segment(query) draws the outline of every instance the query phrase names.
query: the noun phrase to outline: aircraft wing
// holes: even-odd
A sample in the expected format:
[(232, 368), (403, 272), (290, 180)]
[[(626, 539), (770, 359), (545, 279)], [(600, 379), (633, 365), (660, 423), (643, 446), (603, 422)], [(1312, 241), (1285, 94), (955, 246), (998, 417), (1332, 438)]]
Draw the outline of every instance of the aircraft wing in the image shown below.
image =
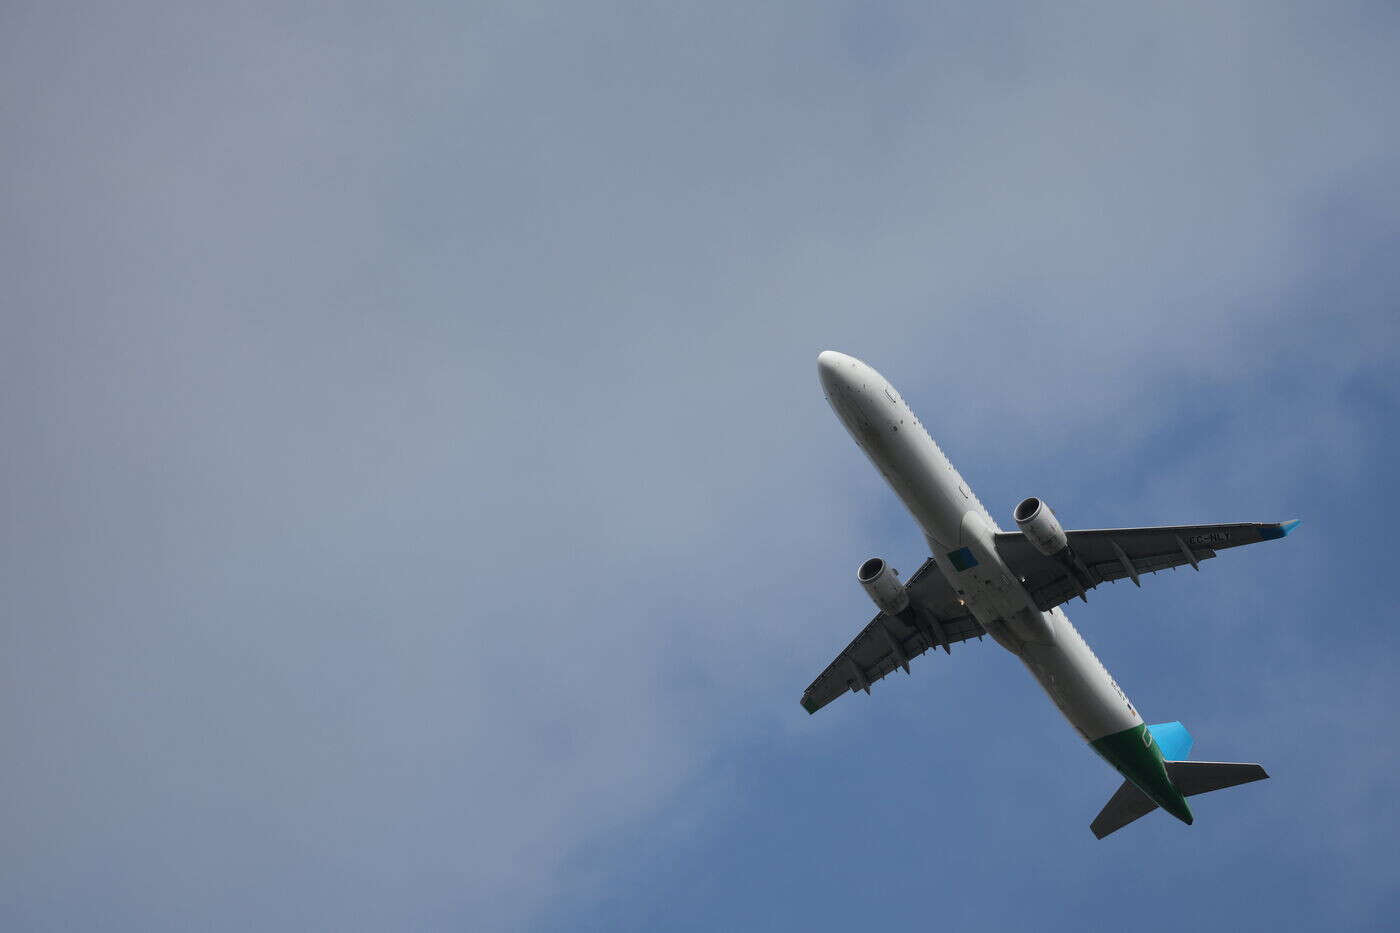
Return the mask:
[(929, 558), (909, 580), (906, 586), (911, 607), (898, 615), (880, 612), (806, 689), (801, 700), (803, 707), (811, 714), (848, 691), (863, 690), (868, 693), (871, 685), (899, 667), (908, 672), (908, 661), (933, 647), (943, 647), (946, 652), (951, 644), (986, 634), (983, 629), (961, 603), (933, 560)]
[(995, 534), (995, 548), (1010, 571), (1019, 576), (1039, 608), (1044, 611), (1067, 601), (1104, 582), (1130, 577), (1140, 587), (1139, 575), (1189, 564), (1197, 570), (1200, 561), (1215, 557), (1217, 551), (1285, 536), (1298, 524), (1298, 520), (1280, 523), (1246, 523), (1067, 531), (1068, 547), (1055, 556), (1043, 556), (1020, 531)]

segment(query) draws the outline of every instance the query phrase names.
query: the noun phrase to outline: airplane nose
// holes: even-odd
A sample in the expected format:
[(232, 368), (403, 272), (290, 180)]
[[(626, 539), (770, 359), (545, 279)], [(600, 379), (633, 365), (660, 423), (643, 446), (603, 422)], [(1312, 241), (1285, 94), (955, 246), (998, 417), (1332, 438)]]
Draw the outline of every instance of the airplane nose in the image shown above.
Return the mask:
[(826, 350), (819, 354), (817, 361), (819, 376), (823, 385), (829, 389), (832, 385), (840, 380), (840, 369), (843, 364), (851, 362), (851, 358), (841, 353), (831, 350)]

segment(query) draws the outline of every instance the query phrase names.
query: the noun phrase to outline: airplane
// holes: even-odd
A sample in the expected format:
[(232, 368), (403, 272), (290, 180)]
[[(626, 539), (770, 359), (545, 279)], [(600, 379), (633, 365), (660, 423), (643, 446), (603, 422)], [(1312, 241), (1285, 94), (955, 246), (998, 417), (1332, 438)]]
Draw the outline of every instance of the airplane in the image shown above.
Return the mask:
[(880, 612), (806, 689), (800, 703), (811, 714), (848, 692), (864, 691), (897, 668), (909, 673), (911, 659), (934, 647), (951, 655), (951, 645), (987, 635), (1020, 659), (1077, 733), (1125, 779), (1089, 827), (1099, 840), (1158, 808), (1189, 825), (1194, 818), (1185, 798), (1269, 777), (1258, 763), (1187, 761), (1193, 739), (1180, 721), (1148, 725), (1060, 607), (1105, 582), (1127, 578), (1140, 588), (1143, 574), (1188, 565), (1194, 569), (1221, 550), (1287, 536), (1300, 521), (1065, 531), (1048, 505), (1035, 496), (1024, 499), (1013, 510), (1017, 531), (1002, 531), (896, 389), (872, 367), (850, 355), (828, 350), (818, 356), (818, 372), (826, 398), (849, 433), (900, 498), (922, 530), (932, 554), (905, 584), (883, 558), (869, 558), (858, 567), (858, 580)]

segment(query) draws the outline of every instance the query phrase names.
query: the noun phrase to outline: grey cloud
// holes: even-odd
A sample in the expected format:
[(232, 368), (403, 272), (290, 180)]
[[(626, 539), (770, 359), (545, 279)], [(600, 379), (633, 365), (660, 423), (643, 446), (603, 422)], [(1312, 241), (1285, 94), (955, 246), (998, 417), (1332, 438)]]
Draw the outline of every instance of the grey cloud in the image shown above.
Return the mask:
[[(10, 13), (3, 91), (14, 170), (6, 190), (5, 397), (9, 672), (3, 730), (24, 753), (3, 819), (6, 899), (21, 925), (56, 915), (135, 926), (449, 923), (526, 926), (579, 878), (578, 851), (660, 809), (725, 745), (777, 722), (811, 672), (811, 641), (838, 643), (867, 610), (829, 573), (867, 545), (918, 554), (914, 531), (889, 541), (890, 501), (822, 408), (811, 361), (827, 345), (864, 355), (902, 385), (971, 476), (1003, 455), (1149, 442), (1186, 384), (1202, 394), (1234, 392), (1238, 361), (1314, 349), (1333, 382), (1384, 366), (1385, 321), (1364, 316), (1338, 336), (1305, 315), (1276, 327), (1277, 310), (1317, 263), (1310, 223), (1343, 192), (1376, 193), (1397, 142), (1374, 97), (1395, 78), (1384, 32), (1340, 17), (1210, 5), (1165, 14), (1010, 12), (1001, 18), (831, 6), (693, 13), (539, 6), (491, 10), (194, 11), (156, 6), (74, 18), (39, 7)], [(794, 613), (794, 593), (824, 593)]]

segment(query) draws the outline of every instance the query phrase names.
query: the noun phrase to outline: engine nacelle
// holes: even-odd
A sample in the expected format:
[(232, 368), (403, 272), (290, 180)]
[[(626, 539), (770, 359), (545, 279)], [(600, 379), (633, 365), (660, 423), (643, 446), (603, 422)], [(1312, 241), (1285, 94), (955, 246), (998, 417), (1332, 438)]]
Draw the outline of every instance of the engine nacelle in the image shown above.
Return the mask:
[(909, 606), (909, 597), (896, 572), (882, 558), (871, 558), (862, 563), (858, 571), (858, 580), (880, 610), (891, 615), (897, 615)]
[(1019, 503), (1014, 512), (1014, 518), (1017, 525), (1029, 541), (1044, 555), (1052, 556), (1061, 552), (1068, 546), (1067, 536), (1049, 506), (1037, 498), (1029, 497)]

